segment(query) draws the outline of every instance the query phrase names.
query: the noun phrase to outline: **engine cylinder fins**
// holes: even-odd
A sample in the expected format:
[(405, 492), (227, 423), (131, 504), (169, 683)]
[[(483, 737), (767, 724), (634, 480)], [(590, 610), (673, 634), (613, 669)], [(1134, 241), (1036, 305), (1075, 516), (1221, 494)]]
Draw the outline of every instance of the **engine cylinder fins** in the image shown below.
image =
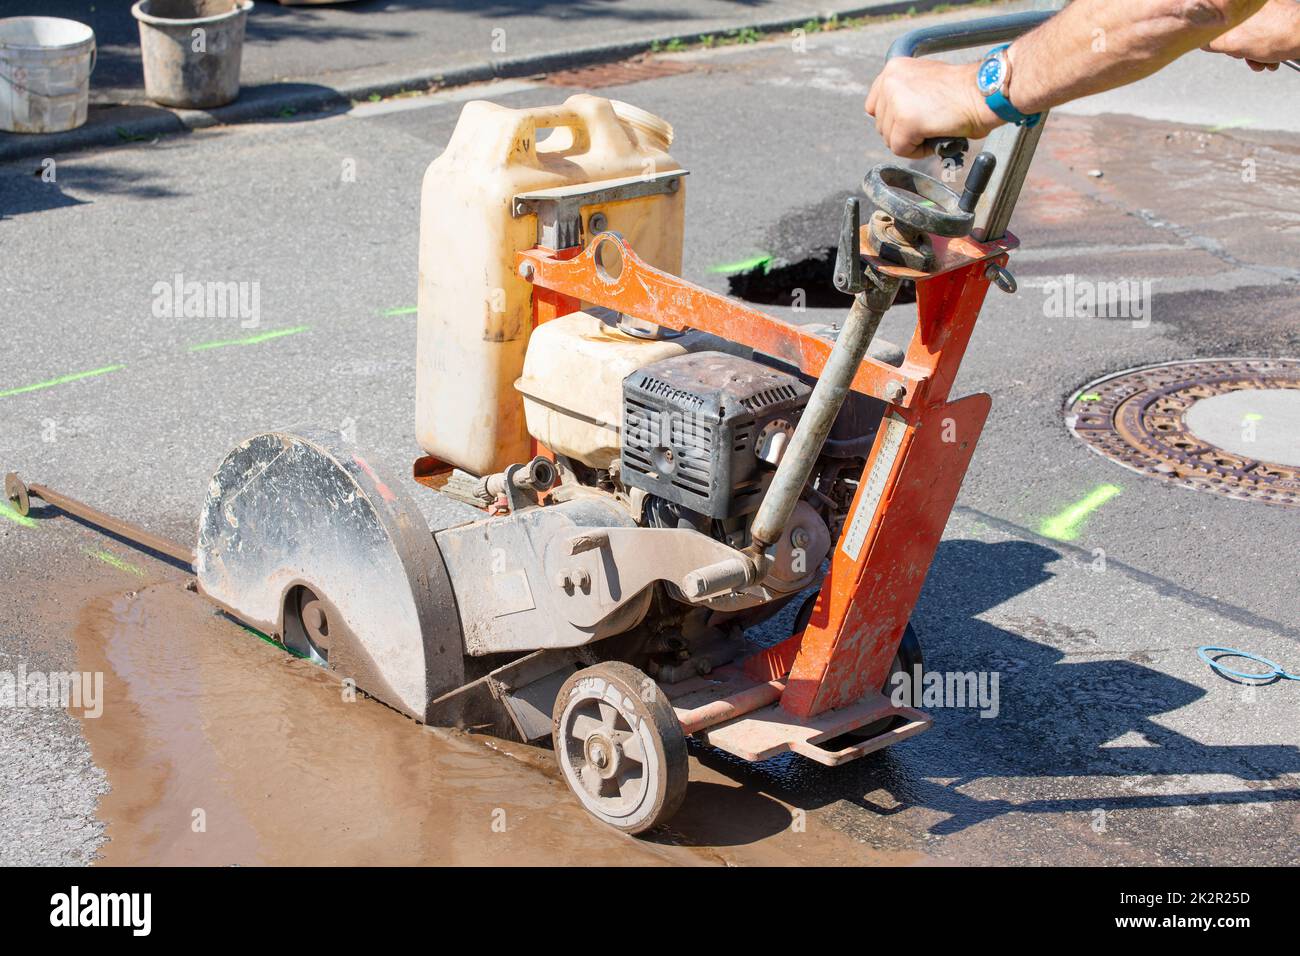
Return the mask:
[(355, 680), (357, 688), (418, 719), (425, 720), (430, 701), (465, 683), (462, 637), (455, 599), (441, 555), (419, 510), (401, 489), (385, 481), (356, 449), (325, 429), (305, 428), (256, 435), (229, 452), (210, 480), (200, 519), (195, 566), (200, 590), (245, 624), (272, 635), (295, 651)]

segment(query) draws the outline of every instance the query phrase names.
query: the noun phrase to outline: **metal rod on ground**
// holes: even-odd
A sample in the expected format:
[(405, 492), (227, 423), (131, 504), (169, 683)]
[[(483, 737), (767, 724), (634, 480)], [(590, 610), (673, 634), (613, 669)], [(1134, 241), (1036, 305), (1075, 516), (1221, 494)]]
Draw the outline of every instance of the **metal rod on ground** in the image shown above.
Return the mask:
[(149, 532), (133, 524), (106, 514), (81, 502), (39, 484), (27, 485), (28, 494), (44, 501), (71, 515), (75, 516), (152, 551), (162, 554), (189, 565), (193, 564), (194, 558), (192, 550), (170, 540)]

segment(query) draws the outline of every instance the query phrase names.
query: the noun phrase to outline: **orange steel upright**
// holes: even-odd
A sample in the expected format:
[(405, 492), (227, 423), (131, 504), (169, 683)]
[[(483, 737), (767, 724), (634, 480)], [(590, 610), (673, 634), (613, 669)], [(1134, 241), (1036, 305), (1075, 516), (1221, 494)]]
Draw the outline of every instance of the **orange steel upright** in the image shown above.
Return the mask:
[[(918, 321), (901, 368), (864, 357), (851, 389), (888, 403), (809, 623), (804, 631), (750, 658), (745, 669), (752, 680), (784, 685), (779, 704), (800, 720), (850, 704), (884, 685), (990, 408), (990, 397), (980, 392), (951, 402), (948, 397), (990, 282), (989, 268), (1004, 265), (1017, 242), (1010, 234), (991, 243), (932, 236), (938, 265), (926, 274), (864, 255), (870, 269), (916, 282)], [(616, 233), (595, 236), (585, 249), (555, 251), (539, 247), (518, 254), (519, 274), (534, 284), (534, 317), (539, 323), (589, 302), (674, 330), (697, 329), (737, 342), (817, 376), (825, 366), (832, 341), (645, 264)], [(617, 244), (622, 265), (613, 275), (602, 266), (601, 246)]]

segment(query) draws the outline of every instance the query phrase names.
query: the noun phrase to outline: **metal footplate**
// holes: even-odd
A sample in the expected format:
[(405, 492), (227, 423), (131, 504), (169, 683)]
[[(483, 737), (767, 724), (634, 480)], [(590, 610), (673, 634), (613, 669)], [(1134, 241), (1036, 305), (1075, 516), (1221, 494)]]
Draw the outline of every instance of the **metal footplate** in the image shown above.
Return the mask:
[[(789, 713), (777, 702), (692, 733), (696, 739), (748, 761), (760, 761), (790, 751), (827, 766), (837, 766), (919, 734), (933, 725), (927, 713), (908, 707), (896, 706), (882, 693), (872, 692), (851, 705), (803, 719)], [(752, 693), (765, 686), (744, 676), (738, 668), (725, 667), (703, 677), (664, 687), (685, 730), (712, 704), (747, 692)], [(878, 734), (856, 740), (841, 740), (858, 729), (893, 718), (904, 718)], [(773, 682), (773, 693), (778, 692), (780, 682)]]

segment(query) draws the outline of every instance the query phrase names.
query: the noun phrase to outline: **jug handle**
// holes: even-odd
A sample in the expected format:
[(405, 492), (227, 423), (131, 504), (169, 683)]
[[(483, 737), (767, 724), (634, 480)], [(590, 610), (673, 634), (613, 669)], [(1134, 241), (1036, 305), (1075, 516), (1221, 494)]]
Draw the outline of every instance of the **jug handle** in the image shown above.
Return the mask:
[(591, 137), (586, 118), (577, 111), (565, 105), (541, 107), (522, 110), (514, 138), (516, 146), (520, 146), (527, 140), (526, 151), (530, 159), (536, 163), (537, 143), (536, 130), (543, 129), (568, 128), (574, 132), (574, 152), (581, 153), (589, 152), (591, 145)]

